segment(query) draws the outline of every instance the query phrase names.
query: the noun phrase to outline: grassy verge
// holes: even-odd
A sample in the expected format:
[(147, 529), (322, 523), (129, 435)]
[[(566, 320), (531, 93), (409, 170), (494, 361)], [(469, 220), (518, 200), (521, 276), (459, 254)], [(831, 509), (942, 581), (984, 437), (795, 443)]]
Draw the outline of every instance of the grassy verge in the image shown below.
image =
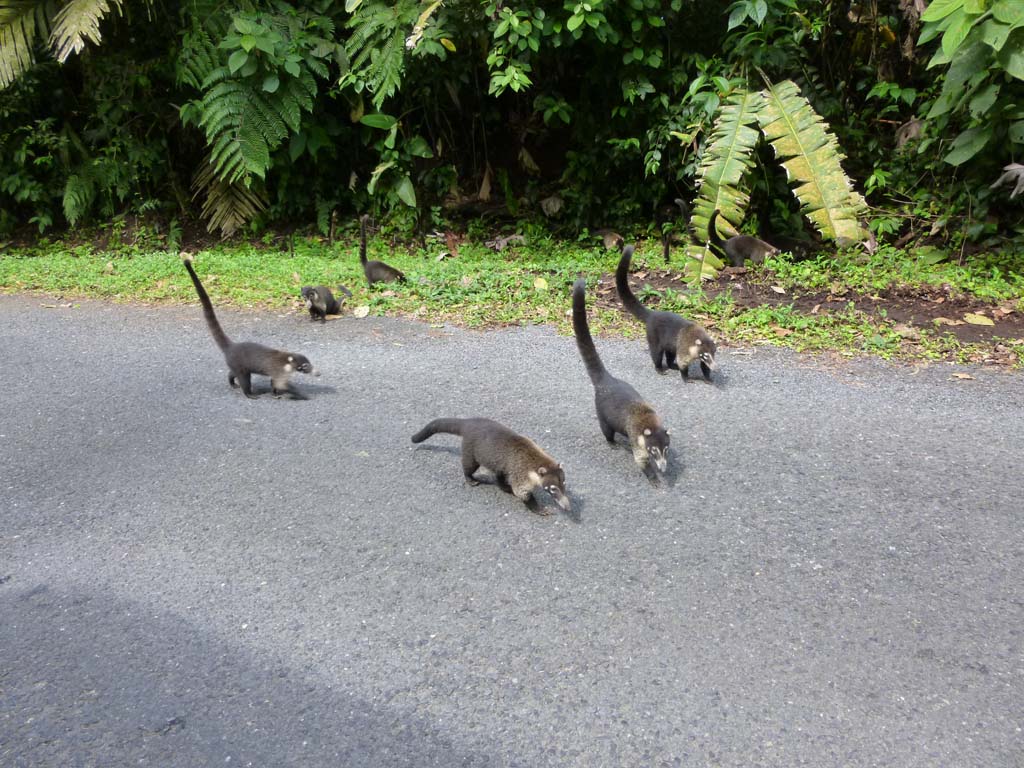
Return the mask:
[[(414, 317), (429, 322), (453, 322), (470, 328), (545, 323), (569, 333), (569, 290), (575, 277), (586, 276), (590, 290), (591, 322), (597, 332), (641, 336), (641, 326), (620, 312), (608, 274), (614, 271), (618, 253), (567, 243), (547, 242), (530, 246), (511, 245), (500, 254), (472, 242), (460, 245), (457, 256), (437, 260), (444, 247), (438, 243), (424, 251), (390, 250), (381, 240), (371, 244), (371, 255), (404, 270), (411, 280), (407, 285), (370, 291), (363, 280), (353, 240), (329, 246), (319, 238), (295, 238), (294, 247), (284, 251), (255, 244), (221, 245), (196, 253), (197, 268), (216, 304), (302, 311), (298, 288), (307, 284), (346, 285), (355, 293), (345, 309), (366, 306), (371, 314)], [(706, 324), (730, 343), (769, 343), (805, 350), (833, 350), (845, 355), (874, 354), (889, 358), (981, 361), (997, 342), (1011, 363), (1024, 364), (1024, 339), (994, 339), (968, 344), (939, 328), (911, 329), (855, 307), (853, 302), (838, 310), (812, 314), (791, 304), (742, 306), (734, 300), (729, 285), (713, 284), (702, 289), (689, 287), (638, 290), (645, 303), (678, 312)], [(142, 249), (114, 254), (94, 251), (91, 247), (47, 244), (0, 256), (0, 292), (32, 291), (133, 302), (195, 302), (194, 291), (176, 253)], [(856, 254), (799, 262), (782, 257), (744, 277), (748, 282), (782, 286), (787, 292), (844, 289), (869, 293), (895, 287), (945, 286), (984, 301), (1017, 302), (1017, 312), (1024, 312), (1024, 278), (1001, 261), (974, 260), (968, 266), (881, 255)], [(659, 243), (642, 244), (634, 260), (637, 267), (662, 268)]]

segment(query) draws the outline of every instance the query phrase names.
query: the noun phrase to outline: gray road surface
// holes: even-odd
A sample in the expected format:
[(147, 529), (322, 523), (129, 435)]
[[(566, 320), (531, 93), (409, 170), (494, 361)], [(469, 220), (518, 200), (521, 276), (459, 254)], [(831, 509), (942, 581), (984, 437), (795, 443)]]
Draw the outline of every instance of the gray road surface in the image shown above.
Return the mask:
[[(321, 379), (299, 379), (311, 401), (247, 400), (227, 386), (225, 368), (196, 307), (140, 308), (93, 303), (48, 309), (40, 297), (0, 297), (0, 492), (0, 766), (939, 766), (999, 768), (1024, 765), (1024, 377), (974, 368), (975, 381), (951, 380), (947, 365), (918, 370), (875, 362), (834, 363), (774, 350), (725, 350), (719, 387), (656, 375), (641, 342), (598, 340), (607, 365), (651, 399), (671, 428), (680, 465), (673, 485), (653, 488), (635, 469), (626, 448), (608, 448), (596, 427), (590, 386), (572, 341), (543, 328), (481, 334), (400, 321), (345, 318), (320, 327), (300, 316), (221, 312), (228, 333), (307, 353), (325, 371)], [(408, 437), (428, 420), (441, 415), (488, 415), (532, 437), (562, 462), (580, 514), (539, 517), (496, 488), (463, 486), (456, 437), (439, 436), (415, 450)]]

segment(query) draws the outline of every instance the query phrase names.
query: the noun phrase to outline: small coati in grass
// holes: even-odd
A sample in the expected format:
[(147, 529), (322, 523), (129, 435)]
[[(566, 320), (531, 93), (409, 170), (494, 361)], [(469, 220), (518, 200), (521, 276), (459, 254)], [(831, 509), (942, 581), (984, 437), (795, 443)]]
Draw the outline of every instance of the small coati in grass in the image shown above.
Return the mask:
[(645, 324), (649, 350), (656, 369), (660, 373), (667, 373), (668, 369), (678, 369), (684, 380), (689, 380), (688, 372), (691, 362), (699, 361), (704, 378), (710, 382), (711, 372), (715, 367), (716, 343), (702, 326), (671, 311), (652, 310), (642, 305), (629, 288), (628, 274), (633, 248), (631, 244), (625, 248), (616, 271), (616, 286), (621, 302), (627, 311)]
[(289, 381), (291, 373), (296, 372), (319, 375), (306, 357), (300, 354), (277, 350), (252, 342), (234, 342), (229, 339), (220, 325), (208, 296), (193, 268), (191, 255), (183, 254), (182, 259), (196, 290), (203, 308), (203, 313), (212, 336), (223, 354), (229, 369), (228, 382), (233, 387), (240, 387), (245, 395), (250, 398), (258, 397), (252, 393), (251, 374), (270, 376), (272, 384), (272, 393), (276, 398), (287, 393), (296, 399), (307, 399), (292, 387)]
[(327, 314), (340, 314), (342, 305), (347, 297), (352, 297), (351, 291), (344, 286), (338, 286), (338, 292), (344, 295), (340, 300), (336, 299), (330, 289), (324, 286), (306, 287), (301, 288), (301, 293), (306, 303), (312, 322), (318, 319), (325, 324)]
[(735, 267), (742, 267), (747, 259), (756, 264), (763, 263), (768, 256), (773, 256), (779, 253), (779, 249), (764, 241), (749, 235), (736, 235), (723, 241), (718, 233), (716, 224), (720, 211), (716, 208), (708, 223), (708, 233), (710, 242), (721, 252), (725, 254), (731, 265)]
[(585, 280), (579, 279), (574, 282), (572, 297), (572, 316), (577, 345), (594, 388), (596, 410), (601, 431), (608, 442), (613, 444), (616, 432), (625, 435), (632, 451), (635, 462), (646, 471), (649, 467), (660, 473), (666, 472), (670, 437), (653, 408), (626, 382), (616, 378), (607, 371), (597, 352), (587, 323), (585, 300)]
[[(541, 488), (548, 492), (562, 509), (571, 511), (571, 503), (565, 492), (565, 475), (560, 465), (531, 440), (490, 419), (480, 418), (443, 418), (433, 420), (411, 438), (413, 443), (420, 443), (437, 433), (460, 435), (462, 439), (462, 466), (465, 477), (470, 484), (478, 484), (473, 475), (482, 466), (493, 472), (500, 487), (530, 506), (534, 490)], [(540, 514), (548, 514), (542, 506), (530, 507)]]
[(688, 232), (689, 207), (683, 199), (675, 198), (672, 204), (664, 204), (658, 208), (656, 219), (662, 239), (664, 260), (666, 264), (670, 263), (670, 250), (673, 239), (673, 230), (666, 231), (665, 225), (670, 223), (678, 217), (682, 218), (684, 234)]
[(368, 284), (371, 286), (379, 282), (406, 282), (406, 277), (401, 271), (383, 262), (375, 260), (367, 260), (367, 228), (369, 216), (364, 214), (360, 220), (360, 259)]

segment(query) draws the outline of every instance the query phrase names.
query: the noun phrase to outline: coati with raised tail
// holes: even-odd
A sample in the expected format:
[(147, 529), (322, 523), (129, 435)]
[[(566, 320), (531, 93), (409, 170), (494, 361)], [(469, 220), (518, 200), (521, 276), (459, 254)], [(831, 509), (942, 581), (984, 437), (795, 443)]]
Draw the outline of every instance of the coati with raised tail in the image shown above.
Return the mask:
[(652, 310), (642, 305), (629, 288), (628, 273), (634, 246), (629, 245), (624, 250), (616, 271), (616, 286), (621, 302), (627, 311), (645, 324), (649, 350), (656, 369), (661, 374), (667, 373), (668, 369), (678, 369), (684, 380), (689, 381), (689, 365), (698, 360), (705, 380), (711, 382), (711, 372), (715, 367), (716, 343), (702, 326), (671, 311)]
[(364, 214), (360, 220), (360, 259), (368, 284), (372, 286), (379, 282), (406, 282), (406, 276), (399, 270), (381, 261), (373, 260), (367, 260), (367, 227), (369, 216)]
[(646, 471), (649, 467), (660, 473), (666, 472), (670, 437), (653, 408), (627, 383), (611, 375), (601, 361), (591, 336), (586, 316), (585, 295), (585, 280), (579, 279), (574, 282), (572, 294), (572, 318), (577, 345), (594, 388), (596, 410), (601, 431), (608, 442), (613, 444), (616, 432), (625, 435), (632, 451), (635, 462)]
[(340, 300), (336, 299), (330, 289), (324, 286), (306, 287), (301, 288), (301, 293), (306, 303), (312, 322), (318, 319), (325, 324), (327, 314), (340, 314), (342, 305), (347, 297), (352, 297), (352, 292), (344, 286), (338, 286), (338, 292), (344, 295)]
[(287, 393), (297, 400), (307, 398), (291, 387), (289, 379), (293, 372), (319, 375), (306, 357), (300, 354), (277, 350), (252, 342), (232, 342), (224, 332), (216, 316), (211, 302), (192, 266), (192, 256), (184, 253), (182, 259), (196, 290), (203, 308), (203, 313), (212, 336), (223, 354), (229, 369), (228, 382), (232, 388), (240, 387), (247, 398), (256, 398), (252, 391), (251, 380), (252, 373), (271, 377), (273, 396), (278, 397)]
[(730, 263), (734, 267), (742, 267), (747, 259), (756, 264), (763, 263), (768, 256), (773, 256), (779, 253), (779, 249), (764, 241), (749, 235), (736, 235), (723, 241), (718, 233), (716, 224), (720, 211), (716, 209), (709, 220), (708, 225), (708, 234), (710, 242), (721, 252), (725, 254)]
[[(530, 439), (516, 433), (499, 423), (485, 418), (442, 418), (433, 420), (411, 438), (413, 443), (420, 443), (438, 432), (462, 436), (462, 466), (465, 477), (470, 484), (479, 484), (473, 474), (482, 466), (494, 472), (499, 487), (514, 495), (529, 506), (534, 491), (540, 488), (548, 492), (562, 510), (571, 511), (571, 503), (565, 492), (565, 476), (561, 466)], [(549, 514), (542, 506), (530, 507), (540, 514)]]

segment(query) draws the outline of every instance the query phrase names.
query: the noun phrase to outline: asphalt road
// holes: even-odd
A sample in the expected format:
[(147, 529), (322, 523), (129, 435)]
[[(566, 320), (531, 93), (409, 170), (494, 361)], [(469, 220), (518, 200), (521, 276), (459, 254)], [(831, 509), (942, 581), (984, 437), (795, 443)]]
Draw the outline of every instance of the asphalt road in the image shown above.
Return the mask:
[[(40, 297), (0, 297), (0, 766), (25, 766), (980, 766), (1024, 766), (1024, 377), (973, 368), (974, 380), (951, 380), (948, 365), (917, 369), (869, 361), (842, 363), (760, 348), (721, 352), (722, 380), (715, 387), (655, 374), (642, 342), (597, 340), (607, 365), (648, 397), (671, 428), (677, 461), (674, 482), (655, 488), (637, 471), (626, 448), (608, 448), (598, 430), (589, 385), (572, 340), (541, 328), (481, 334), (402, 321), (344, 318), (321, 327), (298, 315), (220, 313), (229, 334), (304, 352), (325, 372), (321, 379), (298, 378), (310, 401), (248, 400), (227, 386), (225, 367), (195, 307), (143, 308), (92, 303), (48, 309)], [(495, 487), (463, 485), (455, 437), (439, 436), (415, 449), (408, 438), (430, 418), (486, 414), (533, 438), (563, 463), (578, 515), (537, 516)]]

